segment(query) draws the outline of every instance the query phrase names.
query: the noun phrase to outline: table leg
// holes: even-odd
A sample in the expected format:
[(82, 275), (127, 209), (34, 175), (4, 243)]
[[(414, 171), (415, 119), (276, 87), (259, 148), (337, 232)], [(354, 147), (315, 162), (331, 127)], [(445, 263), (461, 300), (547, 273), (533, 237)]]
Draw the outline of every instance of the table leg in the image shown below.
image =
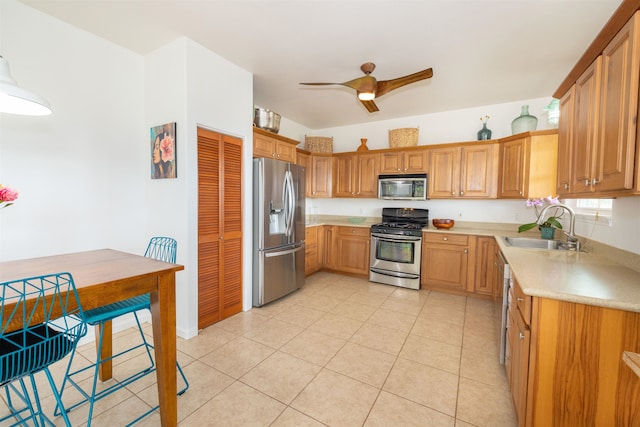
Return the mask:
[[(112, 321), (106, 321), (95, 326), (95, 330), (96, 338), (95, 342), (96, 346), (96, 351), (100, 353), (100, 360), (109, 359), (99, 365), (99, 377), (100, 381), (104, 382), (112, 378), (112, 342), (113, 344), (112, 335)], [(99, 348), (99, 338), (102, 332), (102, 349)]]
[(177, 425), (177, 388), (176, 365), (176, 327), (175, 272), (158, 276), (158, 290), (150, 294), (152, 321), (156, 362), (157, 368), (157, 379), (161, 421), (162, 427), (173, 427)]

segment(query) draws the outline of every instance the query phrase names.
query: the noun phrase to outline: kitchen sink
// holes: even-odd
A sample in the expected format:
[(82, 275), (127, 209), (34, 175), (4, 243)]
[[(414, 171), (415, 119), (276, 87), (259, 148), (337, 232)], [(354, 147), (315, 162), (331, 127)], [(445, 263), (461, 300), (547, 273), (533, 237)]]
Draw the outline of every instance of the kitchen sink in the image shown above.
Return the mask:
[(524, 248), (535, 248), (551, 250), (568, 250), (563, 244), (562, 240), (552, 240), (532, 238), (522, 237), (504, 237), (503, 239), (508, 246)]

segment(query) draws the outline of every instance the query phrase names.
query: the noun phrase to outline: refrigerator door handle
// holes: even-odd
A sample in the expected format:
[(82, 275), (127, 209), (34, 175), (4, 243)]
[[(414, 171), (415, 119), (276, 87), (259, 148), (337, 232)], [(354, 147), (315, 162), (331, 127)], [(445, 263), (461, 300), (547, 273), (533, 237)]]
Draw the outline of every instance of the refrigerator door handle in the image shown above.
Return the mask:
[(304, 244), (295, 247), (294, 248), (281, 251), (273, 252), (265, 252), (265, 257), (267, 258), (280, 256), (285, 255), (299, 251), (303, 249), (304, 249)]
[(291, 171), (286, 171), (285, 175), (284, 188), (285, 222), (286, 236), (291, 236), (293, 231), (295, 208), (295, 202), (293, 180), (292, 176)]

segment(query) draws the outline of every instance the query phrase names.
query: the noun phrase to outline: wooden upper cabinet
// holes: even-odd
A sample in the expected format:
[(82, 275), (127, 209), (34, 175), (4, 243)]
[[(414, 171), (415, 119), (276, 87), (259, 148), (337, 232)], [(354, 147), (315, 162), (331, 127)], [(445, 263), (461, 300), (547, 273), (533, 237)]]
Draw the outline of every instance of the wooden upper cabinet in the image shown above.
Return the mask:
[(428, 198), (480, 198), (484, 199), (497, 197), (497, 173), (498, 151), (496, 142), (491, 144), (481, 144), (436, 148), (430, 150), (429, 187)]
[(617, 190), (628, 190), (633, 188), (634, 152), (635, 154), (640, 70), (640, 13), (636, 13), (604, 50), (602, 56), (602, 72), (600, 116), (596, 161), (596, 174), (592, 180), (594, 191), (603, 192)]
[[(609, 34), (615, 34), (597, 57), (575, 82), (574, 89), (569, 89), (562, 98), (559, 131), (559, 139), (558, 193), (565, 196), (588, 197), (599, 197), (638, 194), (640, 190), (640, 159), (638, 155), (637, 121), (640, 79), (640, 11), (634, 13), (629, 21), (618, 30), (612, 30)], [(569, 170), (569, 183), (567, 188), (565, 170)], [(570, 161), (565, 158), (568, 153)]]
[(602, 63), (602, 57), (598, 57), (593, 63), (576, 82), (574, 122), (574, 134), (570, 175), (571, 175), (570, 190), (572, 194), (591, 192), (591, 183), (593, 171), (595, 167), (595, 149), (598, 130), (598, 121), (600, 98), (600, 78)]
[(380, 154), (380, 174), (393, 174), (416, 173), (426, 173), (427, 169), (427, 149), (421, 149), (419, 150), (384, 152)]
[(572, 153), (574, 142), (574, 119), (576, 92), (576, 87), (574, 84), (569, 91), (560, 99), (559, 105), (560, 115), (563, 119), (559, 121), (558, 138), (557, 183), (556, 192), (559, 196), (571, 193), (571, 185)]
[(311, 172), (311, 185), (309, 197), (321, 197), (328, 198), (332, 196), (332, 159), (331, 155), (314, 155), (311, 156), (311, 164), (310, 168)]
[(333, 176), (335, 185), (334, 197), (343, 197), (377, 198), (378, 165), (379, 159), (378, 154), (368, 153), (370, 154), (339, 154), (335, 156), (335, 163)]
[(306, 184), (305, 188), (307, 197), (315, 197), (330, 198), (332, 194), (332, 158), (331, 154), (311, 154), (301, 150), (297, 150), (297, 164), (305, 167), (306, 175)]
[(498, 181), (498, 198), (513, 198), (524, 199), (538, 197), (545, 197), (554, 194), (557, 184), (558, 130), (546, 130), (548, 131), (527, 132), (500, 140), (499, 172)]
[(292, 162), (296, 162), (296, 146), (299, 142), (258, 128), (254, 128), (253, 133), (253, 157), (263, 157), (272, 158), (284, 161)]

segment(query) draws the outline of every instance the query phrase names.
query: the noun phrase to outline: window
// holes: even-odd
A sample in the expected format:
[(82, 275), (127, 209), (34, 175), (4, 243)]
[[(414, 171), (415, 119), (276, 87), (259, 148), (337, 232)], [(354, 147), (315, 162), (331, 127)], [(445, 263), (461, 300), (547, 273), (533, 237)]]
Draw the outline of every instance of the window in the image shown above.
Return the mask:
[(611, 223), (613, 212), (613, 199), (566, 199), (565, 203), (574, 209), (577, 219), (587, 222), (597, 222), (611, 225)]

